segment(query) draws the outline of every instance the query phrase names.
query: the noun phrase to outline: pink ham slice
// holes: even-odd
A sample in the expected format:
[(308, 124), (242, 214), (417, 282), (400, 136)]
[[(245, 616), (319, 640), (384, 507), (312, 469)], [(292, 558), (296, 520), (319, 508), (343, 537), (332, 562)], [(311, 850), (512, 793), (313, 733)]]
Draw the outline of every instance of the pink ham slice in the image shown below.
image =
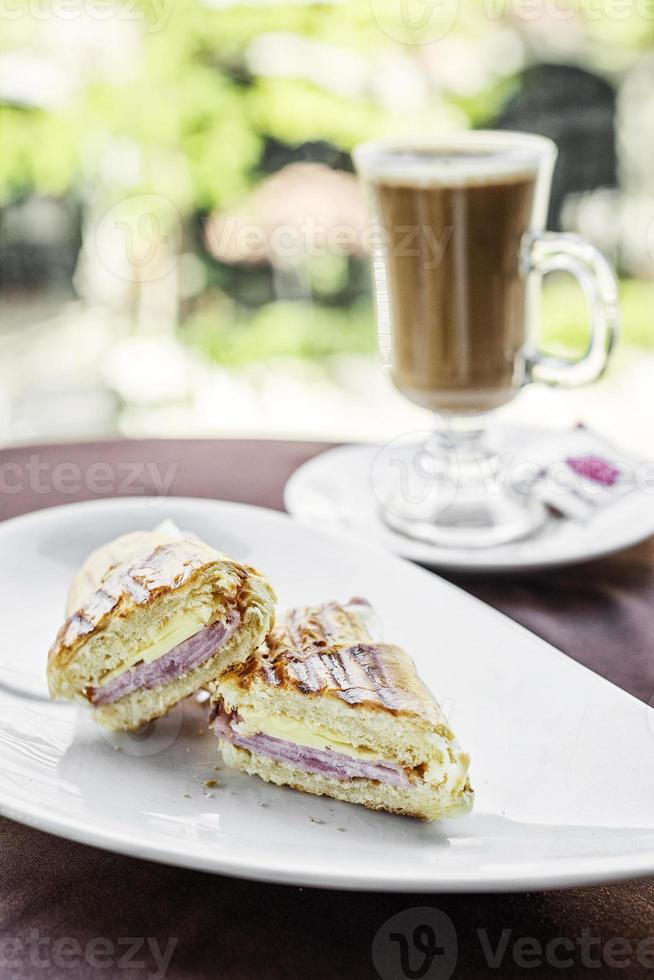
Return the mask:
[(112, 703), (136, 690), (144, 689), (148, 690), (170, 682), (197, 667), (215, 654), (233, 635), (239, 626), (241, 619), (239, 612), (235, 610), (230, 612), (224, 621), (218, 621), (204, 628), (179, 644), (167, 653), (152, 662), (138, 664), (101, 687), (88, 692), (89, 700), (95, 705), (102, 705)]
[(409, 786), (409, 779), (404, 769), (396, 764), (383, 760), (372, 762), (354, 759), (344, 754), (326, 749), (322, 750), (308, 747), (260, 733), (253, 735), (241, 735), (232, 727), (237, 718), (228, 716), (224, 711), (219, 711), (214, 724), (214, 729), (219, 736), (227, 739), (238, 747), (290, 765), (300, 770), (322, 774), (330, 778), (342, 781), (350, 781), (357, 778), (363, 778), (397, 786)]

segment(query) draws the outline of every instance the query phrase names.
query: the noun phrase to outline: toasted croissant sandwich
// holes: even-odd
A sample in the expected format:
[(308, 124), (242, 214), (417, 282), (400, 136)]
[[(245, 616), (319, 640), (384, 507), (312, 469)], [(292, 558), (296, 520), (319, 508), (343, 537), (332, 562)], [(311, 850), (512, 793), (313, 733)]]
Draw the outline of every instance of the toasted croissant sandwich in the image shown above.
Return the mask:
[(431, 820), (462, 814), (472, 807), (473, 793), (468, 778), (469, 757), (462, 752), (438, 704), (418, 676), (413, 661), (400, 647), (373, 642), (360, 615), (361, 599), (344, 607), (334, 602), (315, 607), (291, 610), (257, 651), (211, 684), (213, 722), (225, 763), (271, 782), (369, 807)]
[(65, 620), (50, 651), (48, 662), (48, 680), (51, 696), (90, 703), (100, 724), (113, 730), (132, 730), (159, 716), (216, 677), (223, 670), (244, 660), (263, 640), (274, 622), (275, 595), (265, 577), (192, 537), (182, 535), (173, 525), (171, 530), (140, 531), (124, 535), (91, 554), (70, 586)]

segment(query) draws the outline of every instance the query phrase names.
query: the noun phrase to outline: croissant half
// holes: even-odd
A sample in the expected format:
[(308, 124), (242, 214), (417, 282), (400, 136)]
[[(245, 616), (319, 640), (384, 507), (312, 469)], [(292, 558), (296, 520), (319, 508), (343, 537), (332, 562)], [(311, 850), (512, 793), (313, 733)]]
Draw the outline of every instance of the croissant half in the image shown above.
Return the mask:
[(420, 679), (410, 656), (398, 646), (373, 642), (360, 615), (361, 604), (344, 607), (334, 602), (315, 607), (291, 610), (256, 652), (212, 683), (213, 723), (226, 764), (274, 783), (361, 804), (367, 807), (433, 820), (465, 813), (472, 807), (473, 794), (468, 777), (469, 757), (462, 751), (437, 702)]
[(51, 696), (90, 704), (99, 723), (112, 730), (132, 730), (168, 711), (171, 707), (215, 678), (224, 670), (240, 663), (261, 643), (274, 622), (275, 595), (266, 578), (254, 569), (237, 562), (200, 541), (176, 531), (140, 531), (124, 535), (90, 555), (70, 587), (65, 620), (50, 651), (48, 661), (48, 681)]

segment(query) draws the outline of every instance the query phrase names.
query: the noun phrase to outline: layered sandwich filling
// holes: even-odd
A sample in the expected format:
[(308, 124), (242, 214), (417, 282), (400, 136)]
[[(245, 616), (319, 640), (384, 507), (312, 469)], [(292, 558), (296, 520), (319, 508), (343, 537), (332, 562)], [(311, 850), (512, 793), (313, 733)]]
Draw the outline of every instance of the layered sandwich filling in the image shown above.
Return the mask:
[(110, 704), (137, 690), (149, 690), (170, 682), (198, 667), (213, 656), (228, 642), (240, 625), (241, 617), (237, 610), (231, 610), (224, 619), (201, 628), (176, 644), (174, 634), (169, 635), (167, 645), (163, 640), (144, 651), (136, 664), (128, 669), (116, 671), (98, 688), (85, 688), (84, 694), (93, 705)]
[[(408, 786), (409, 780), (406, 770), (392, 761), (376, 759), (373, 750), (340, 744), (320, 733), (305, 733), (303, 741), (313, 744), (305, 744), (253, 729), (252, 720), (246, 720), (236, 711), (228, 711), (222, 703), (218, 706), (214, 722), (214, 729), (220, 738), (226, 739), (237, 747), (261, 755), (303, 771), (317, 773), (335, 780), (350, 781), (359, 778), (376, 781), (395, 786)], [(296, 721), (294, 727), (301, 727)]]

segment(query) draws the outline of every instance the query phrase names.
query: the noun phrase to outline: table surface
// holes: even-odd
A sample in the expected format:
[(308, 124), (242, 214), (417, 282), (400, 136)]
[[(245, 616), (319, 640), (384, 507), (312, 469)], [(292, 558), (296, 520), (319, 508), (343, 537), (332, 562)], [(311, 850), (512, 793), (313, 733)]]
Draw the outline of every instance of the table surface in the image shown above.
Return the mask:
[[(401, 980), (405, 977), (456, 978), (539, 976), (651, 976), (654, 968), (654, 940), (641, 944), (654, 934), (654, 881), (627, 882), (600, 887), (511, 895), (411, 895), (334, 892), (240, 881), (127, 858), (53, 837), (0, 818), (0, 977), (129, 977), (210, 978), (355, 980), (380, 977), (371, 957), (374, 937), (392, 915), (423, 906), (439, 909), (452, 920), (458, 941), (458, 959), (452, 973), (436, 958), (427, 972), (420, 954), (405, 967), (382, 968), (382, 980)], [(147, 440), (23, 447), (0, 451), (0, 520), (41, 508), (95, 497), (156, 492), (163, 473), (171, 480), (169, 494), (227, 499), (282, 509), (282, 490), (288, 477), (300, 463), (326, 448), (325, 444), (261, 441)], [(455, 583), (500, 610), (642, 700), (650, 702), (654, 694), (654, 538), (641, 545), (600, 561), (559, 571), (517, 576), (447, 576)], [(507, 946), (499, 968), (487, 962), (500, 941)], [(407, 922), (419, 924), (420, 914), (408, 912)], [(105, 464), (99, 482), (97, 464)]]

